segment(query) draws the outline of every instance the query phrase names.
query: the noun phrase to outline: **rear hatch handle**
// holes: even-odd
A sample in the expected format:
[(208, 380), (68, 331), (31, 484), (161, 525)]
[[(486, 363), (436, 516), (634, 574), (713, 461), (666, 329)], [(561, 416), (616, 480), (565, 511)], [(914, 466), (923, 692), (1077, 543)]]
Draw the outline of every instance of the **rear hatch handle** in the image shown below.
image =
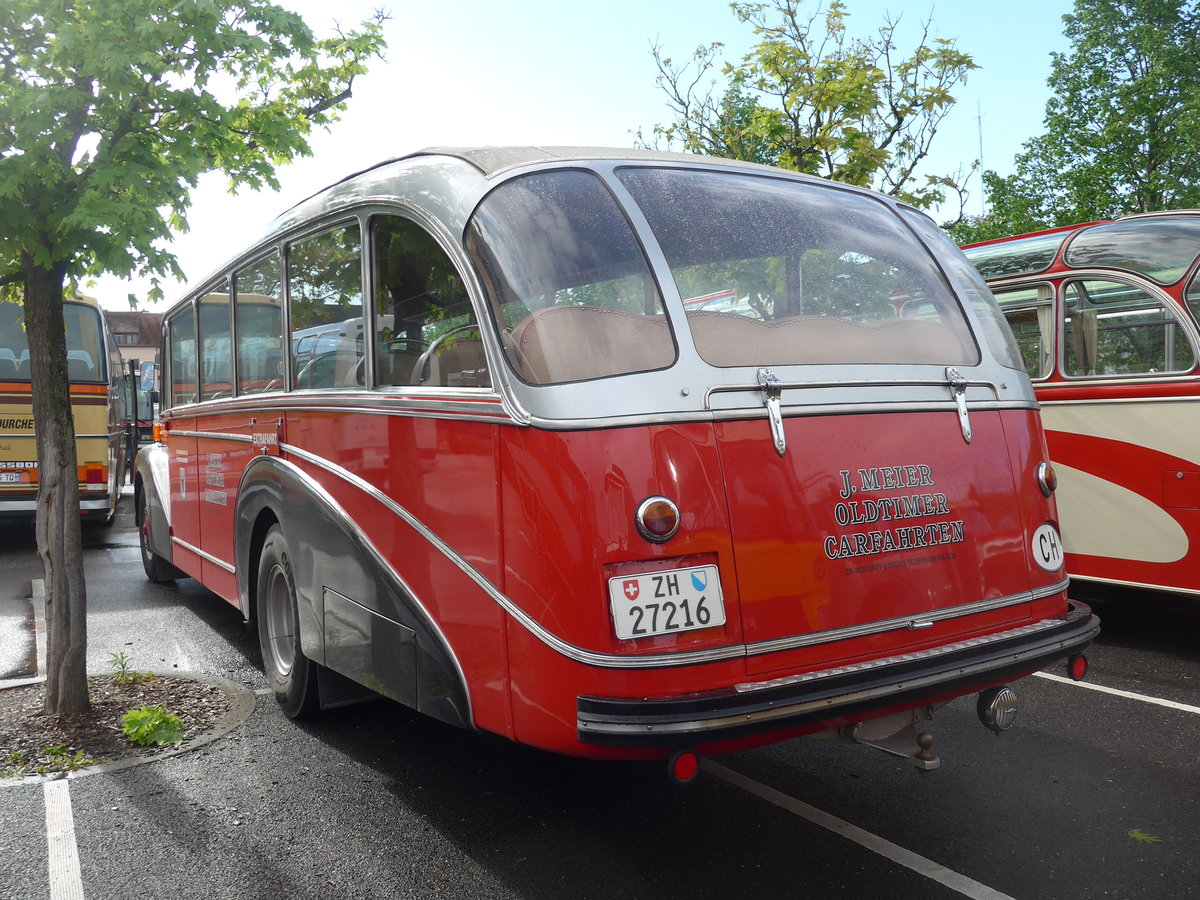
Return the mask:
[[(966, 399), (967, 380), (956, 367), (947, 367), (945, 373), (956, 405), (963, 437), (966, 443), (970, 444), (972, 440), (972, 432)], [(760, 371), (760, 384), (761, 382), (761, 369)]]
[(757, 379), (769, 417), (773, 444), (778, 455), (782, 457), (786, 452), (786, 443), (780, 406), (782, 386), (781, 380), (768, 369), (760, 368), (757, 373)]

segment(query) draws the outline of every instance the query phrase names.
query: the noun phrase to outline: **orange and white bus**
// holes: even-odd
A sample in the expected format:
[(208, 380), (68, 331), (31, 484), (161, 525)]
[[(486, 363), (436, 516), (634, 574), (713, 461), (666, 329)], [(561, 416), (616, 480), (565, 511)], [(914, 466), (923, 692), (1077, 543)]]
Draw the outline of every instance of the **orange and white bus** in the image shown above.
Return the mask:
[(665, 758), (680, 781), (696, 774), (697, 756), (805, 734), (894, 746), (926, 769), (936, 764), (924, 720), (953, 697), (976, 694), (985, 725), (1010, 726), (1017, 702), (1008, 682), (1059, 661), (1080, 677), (1098, 622), (1086, 606), (1067, 599), (1053, 492), (1036, 403), (1010, 332), (983, 281), (926, 215), (880, 195), (775, 169), (694, 156), (628, 151), (493, 148), (417, 152), (345, 179), (284, 214), (264, 236), (164, 315), (162, 441), (140, 452), (134, 480), (146, 573), (153, 581), (190, 574), (257, 623), (267, 680), (289, 716), (379, 693), (439, 719), (554, 751), (596, 758)]
[[(114, 514), (125, 478), (126, 458), (127, 401), (120, 353), (95, 299), (80, 295), (64, 304), (71, 406), (76, 438), (80, 512), (84, 520), (110, 521)], [(38, 480), (36, 441), (34, 432), (28, 344), (25, 331), (23, 306), (5, 301), (0, 304), (0, 518), (31, 517), (35, 514)]]
[(1189, 408), (1200, 399), (1200, 211), (1173, 211), (1084, 224), (967, 246), (966, 254), (989, 282), (1019, 342), (1042, 409), (1050, 454), (1060, 481), (1058, 496), (1068, 571), (1072, 578), (1098, 585), (1130, 586), (1200, 596), (1200, 429), (1191, 423)]

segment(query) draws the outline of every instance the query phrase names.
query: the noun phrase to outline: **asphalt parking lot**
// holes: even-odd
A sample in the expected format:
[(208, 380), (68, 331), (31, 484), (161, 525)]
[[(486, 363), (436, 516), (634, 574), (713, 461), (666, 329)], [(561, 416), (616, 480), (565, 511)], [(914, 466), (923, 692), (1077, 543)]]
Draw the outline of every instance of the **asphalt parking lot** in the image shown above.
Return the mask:
[[(250, 716), (226, 735), (191, 752), (145, 764), (51, 781), (0, 782), (0, 897), (179, 898), (372, 897), (1015, 897), (1020, 898), (1185, 897), (1200, 893), (1200, 763), (1200, 615), (1131, 595), (1099, 608), (1105, 625), (1084, 687), (1049, 674), (1018, 682), (1021, 707), (1016, 727), (997, 738), (982, 728), (966, 698), (939, 711), (932, 728), (943, 766), (929, 775), (871, 749), (799, 740), (707, 761), (701, 778), (687, 787), (673, 785), (660, 765), (593, 763), (552, 756), (493, 737), (451, 729), (385, 701), (338, 710), (303, 725), (285, 719), (265, 692), (256, 639), (245, 633), (238, 614), (193, 581), (153, 586), (143, 579), (127, 506), (111, 529), (88, 529), (89, 670), (102, 673), (112, 652), (125, 652), (138, 668), (201, 672), (231, 680), (258, 697)], [(28, 597), (39, 572), (29, 529), (0, 528), (0, 662), (28, 653)]]

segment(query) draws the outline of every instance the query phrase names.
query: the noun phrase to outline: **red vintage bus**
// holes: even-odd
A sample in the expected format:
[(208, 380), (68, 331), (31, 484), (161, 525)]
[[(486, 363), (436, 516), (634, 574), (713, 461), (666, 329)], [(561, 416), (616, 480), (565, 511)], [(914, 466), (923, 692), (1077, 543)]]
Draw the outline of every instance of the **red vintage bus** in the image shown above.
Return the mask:
[(968, 246), (965, 253), (990, 283), (1019, 342), (1042, 409), (1050, 453), (1060, 480), (1058, 496), (1068, 570), (1073, 578), (1096, 586), (1117, 585), (1200, 596), (1200, 443), (1186, 416), (1186, 404), (1200, 398), (1200, 338), (1196, 317), (1200, 310), (1200, 210), (1135, 215), (1109, 222), (1095, 222)]
[(597, 758), (670, 758), (675, 778), (694, 775), (697, 756), (808, 733), (876, 743), (898, 734), (919, 766), (936, 762), (917, 725), (951, 697), (979, 693), (985, 725), (1011, 725), (1016, 695), (1005, 684), (1057, 661), (1071, 660), (1078, 675), (1098, 624), (1087, 607), (1067, 599), (1049, 467), (1033, 393), (1009, 331), (983, 281), (926, 215), (876, 194), (765, 167), (649, 151), (493, 149), (424, 151), (351, 176), (284, 214), (264, 237), (164, 316), (162, 441), (139, 454), (135, 486), (146, 573), (153, 580), (190, 574), (257, 622), (267, 676), (286, 712), (295, 717), (375, 691), (442, 720), (559, 752)]

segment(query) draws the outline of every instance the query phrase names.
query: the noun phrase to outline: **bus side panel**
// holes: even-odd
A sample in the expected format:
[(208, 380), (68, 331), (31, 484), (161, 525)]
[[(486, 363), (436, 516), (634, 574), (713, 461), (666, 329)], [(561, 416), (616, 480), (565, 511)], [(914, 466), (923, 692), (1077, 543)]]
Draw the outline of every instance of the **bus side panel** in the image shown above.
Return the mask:
[(1043, 408), (1049, 448), (1059, 479), (1058, 503), (1063, 523), (1068, 572), (1074, 577), (1145, 585), (1149, 587), (1197, 593), (1200, 589), (1200, 549), (1195, 535), (1200, 534), (1200, 454), (1196, 424), (1190, 421), (1176, 397), (1121, 403), (1102, 396), (1086, 400), (1047, 402)]
[(77, 465), (79, 469), (80, 511), (85, 518), (107, 518), (115, 507), (124, 470), (119, 426), (115, 418), (115, 395), (109, 398), (104, 387), (97, 385), (72, 385), (70, 398), (76, 436)]
[(32, 517), (36, 509), (37, 474), (37, 451), (33, 425), (30, 384), (0, 384), (0, 516)]
[(172, 564), (201, 581), (203, 557), (196, 551), (203, 547), (200, 531), (199, 510), (201, 487), (195, 437), (181, 433), (194, 430), (196, 422), (194, 418), (181, 417), (169, 419), (165, 444), (168, 456), (170, 507), (171, 560)]
[[(292, 461), (336, 501), (368, 544), (392, 567), (416, 603), (426, 609), (464, 673), (477, 726), (507, 734), (509, 729), (506, 691), (507, 665), (500, 606), (457, 563), (467, 566), (492, 585), (499, 585), (500, 557), (499, 495), (495, 451), (497, 425), (444, 418), (421, 418), (398, 415), (306, 412), (288, 414), (284, 426), (283, 457), (292, 445), (320, 459), (319, 465), (293, 456)], [(319, 539), (310, 551), (316, 578), (326, 564), (324, 546)], [(350, 600), (362, 604), (361, 599), (345, 593)]]
[(197, 418), (198, 429), (204, 436), (196, 438), (197, 515), (203, 550), (217, 560), (203, 560), (203, 581), (206, 586), (235, 606), (241, 606), (234, 574), (233, 516), (237, 497), (236, 486), (243, 470), (255, 455), (250, 442), (210, 436), (226, 434), (232, 438), (246, 436), (247, 420), (245, 413)]
[[(736, 582), (721, 470), (711, 423), (568, 432), (514, 429), (502, 431), (505, 595), (550, 635), (583, 650), (634, 655), (720, 647), (741, 642)], [(575, 702), (579, 692), (673, 694), (712, 687), (717, 676), (705, 665), (635, 673), (580, 664), (552, 648), (515, 620), (508, 627), (515, 739), (562, 752), (583, 752), (576, 741)], [(720, 573), (726, 620), (724, 626), (624, 641), (616, 637), (611, 618), (608, 579), (632, 572), (695, 564), (716, 564)], [(642, 500), (659, 493), (677, 502), (683, 523), (678, 534), (665, 544), (651, 544), (637, 533), (633, 519)], [(722, 664), (728, 684), (745, 675), (741, 659)]]

